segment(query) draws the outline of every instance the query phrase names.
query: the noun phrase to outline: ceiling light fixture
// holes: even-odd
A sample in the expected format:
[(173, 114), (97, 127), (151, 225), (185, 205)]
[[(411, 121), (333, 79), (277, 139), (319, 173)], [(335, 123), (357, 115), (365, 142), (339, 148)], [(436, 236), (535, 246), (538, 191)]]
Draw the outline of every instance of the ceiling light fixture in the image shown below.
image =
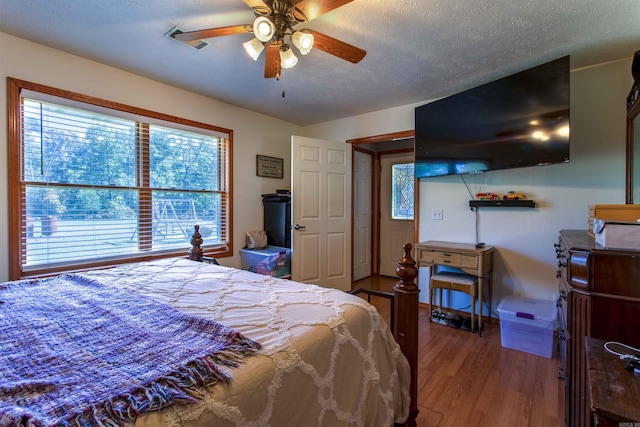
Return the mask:
[[(259, 16), (254, 20), (253, 27), (253, 31), (255, 38), (243, 44), (246, 51), (255, 61), (264, 49), (266, 44), (271, 44), (280, 45), (279, 49), (280, 63), (283, 68), (288, 69), (293, 67), (297, 64), (298, 60), (289, 45), (284, 42), (285, 36), (289, 36), (293, 45), (297, 47), (301, 54), (306, 55), (313, 49), (314, 38), (311, 33), (302, 31), (294, 31), (286, 24), (283, 25), (277, 18), (275, 23), (266, 16)], [(290, 34), (287, 30), (293, 31)]]
[(262, 42), (266, 42), (270, 40), (274, 36), (275, 32), (275, 25), (265, 16), (260, 16), (255, 19), (253, 25), (253, 32), (255, 36), (258, 40)]
[(281, 63), (283, 68), (288, 69), (292, 68), (298, 63), (298, 59), (293, 52), (291, 48), (287, 44), (283, 44), (280, 50)]
[(254, 61), (257, 61), (258, 57), (264, 49), (264, 45), (261, 41), (256, 38), (254, 38), (249, 41), (244, 43), (243, 44), (246, 52), (252, 57)]
[(295, 31), (291, 36), (292, 43), (296, 46), (302, 55), (306, 55), (312, 50), (314, 42), (314, 38), (312, 34), (302, 31)]

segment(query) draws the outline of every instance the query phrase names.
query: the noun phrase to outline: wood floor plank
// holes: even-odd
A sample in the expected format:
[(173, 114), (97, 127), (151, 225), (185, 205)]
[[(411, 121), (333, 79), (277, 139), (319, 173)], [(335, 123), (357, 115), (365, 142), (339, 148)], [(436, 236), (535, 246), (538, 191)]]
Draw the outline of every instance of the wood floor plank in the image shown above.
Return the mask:
[[(490, 325), (485, 324), (481, 338), (477, 332), (473, 333), (430, 322), (427, 305), (421, 305), (419, 314), (418, 373), (418, 410), (417, 424), (421, 427), (457, 427), (461, 426), (496, 427), (524, 426), (529, 427), (547, 427), (560, 426), (564, 412), (564, 383), (557, 378), (559, 356), (557, 350), (550, 359), (512, 349), (502, 348), (499, 323), (495, 318)], [(356, 282), (355, 288), (366, 287), (390, 292), (397, 279), (373, 277)], [(389, 300), (373, 296), (370, 301), (387, 320), (389, 315)]]

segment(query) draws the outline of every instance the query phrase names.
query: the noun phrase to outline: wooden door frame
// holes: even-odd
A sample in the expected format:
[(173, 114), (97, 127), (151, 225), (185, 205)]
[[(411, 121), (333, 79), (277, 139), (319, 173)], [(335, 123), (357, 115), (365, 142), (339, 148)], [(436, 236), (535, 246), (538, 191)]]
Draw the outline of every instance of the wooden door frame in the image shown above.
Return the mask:
[[(355, 183), (355, 153), (360, 152), (371, 156), (372, 167), (371, 186), (371, 192), (370, 199), (373, 206), (375, 206), (375, 200), (377, 196), (376, 191), (376, 183), (375, 179), (376, 175), (376, 153), (373, 151), (365, 149), (356, 145), (352, 145), (352, 180), (351, 199), (352, 211), (351, 215), (352, 239), (351, 243), (352, 261), (351, 265), (352, 273), (351, 277), (353, 283), (354, 271), (353, 273), (354, 256), (355, 254), (354, 247), (355, 217), (354, 213), (355, 205), (354, 195)], [(374, 229), (377, 220), (372, 213), (371, 218), (370, 230), (372, 231), (370, 252), (371, 266), (371, 276), (376, 272), (375, 263), (373, 262), (375, 254), (373, 240)]]
[[(372, 238), (372, 274), (379, 274), (379, 258), (380, 254), (379, 245), (380, 238), (379, 227), (379, 218), (376, 218), (380, 211), (380, 201), (379, 197), (380, 185), (380, 154), (392, 154), (410, 151), (406, 149), (402, 150), (386, 151), (383, 153), (374, 152), (373, 179), (373, 184), (372, 188), (373, 194), (372, 200), (374, 212), (373, 219), (373, 223), (376, 224), (372, 229), (375, 234), (376, 244), (373, 244)], [(383, 134), (348, 140), (345, 142), (352, 145), (352, 162), (355, 157), (354, 152), (359, 151), (370, 152), (358, 146), (359, 145), (397, 141), (415, 138), (415, 130), (408, 130), (398, 132)], [(414, 180), (414, 223), (413, 240), (412, 244), (418, 241), (419, 219), (419, 179)], [(352, 166), (352, 212), (351, 217), (352, 237), (354, 230), (354, 214), (353, 210), (354, 196), (354, 181), (353, 177), (354, 169)], [(354, 244), (352, 239), (351, 245), (352, 257), (353, 260)], [(353, 261), (351, 264), (353, 278)]]

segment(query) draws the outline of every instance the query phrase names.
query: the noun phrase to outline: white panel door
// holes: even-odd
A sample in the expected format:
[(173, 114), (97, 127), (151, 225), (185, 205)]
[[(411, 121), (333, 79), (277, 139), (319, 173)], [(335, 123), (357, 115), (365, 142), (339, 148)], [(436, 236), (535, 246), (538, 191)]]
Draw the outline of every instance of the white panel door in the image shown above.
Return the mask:
[(353, 280), (356, 281), (369, 276), (372, 274), (372, 264), (371, 260), (372, 252), (372, 162), (372, 154), (356, 151), (354, 155), (354, 188), (353, 201), (354, 205), (353, 210), (354, 214)]
[(292, 176), (291, 180), (292, 192), (292, 280), (345, 290), (351, 290), (351, 147), (347, 144), (302, 137), (292, 136)]
[(392, 203), (392, 185), (391, 168), (393, 164), (404, 163), (412, 163), (414, 159), (412, 154), (402, 153), (383, 155), (380, 160), (381, 165), (380, 178), (380, 261), (379, 274), (385, 276), (396, 277), (396, 271), (398, 260), (402, 255), (401, 251), (404, 243), (409, 242), (413, 243), (414, 221), (406, 220), (398, 220), (392, 219), (391, 205)]

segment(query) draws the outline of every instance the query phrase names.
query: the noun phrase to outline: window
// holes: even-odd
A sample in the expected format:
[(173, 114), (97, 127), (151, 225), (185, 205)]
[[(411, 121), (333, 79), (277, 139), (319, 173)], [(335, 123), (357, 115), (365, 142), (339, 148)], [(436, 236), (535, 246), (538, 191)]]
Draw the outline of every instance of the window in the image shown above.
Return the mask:
[(391, 185), (392, 191), (392, 205), (391, 209), (392, 215), (392, 219), (401, 220), (414, 220), (414, 163), (405, 163), (403, 164), (393, 164), (391, 176), (392, 181)]
[(219, 256), (231, 254), (231, 178), (230, 164), (232, 131), (12, 79), (10, 85), (10, 134), (9, 140), (10, 182), (10, 253), (11, 279), (132, 261), (187, 254), (195, 225), (199, 224), (207, 254)]

